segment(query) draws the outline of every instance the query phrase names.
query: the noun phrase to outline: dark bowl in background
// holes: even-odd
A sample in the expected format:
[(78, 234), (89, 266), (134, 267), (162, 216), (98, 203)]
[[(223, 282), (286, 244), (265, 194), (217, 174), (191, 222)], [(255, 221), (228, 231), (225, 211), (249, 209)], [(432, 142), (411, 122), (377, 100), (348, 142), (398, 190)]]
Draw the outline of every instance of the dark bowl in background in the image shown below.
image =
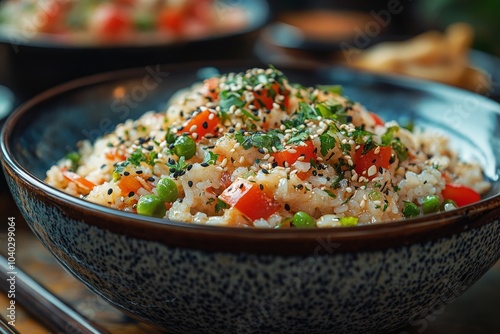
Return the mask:
[(75, 78), (117, 69), (184, 61), (223, 59), (247, 59), (251, 57), (253, 44), (258, 34), (258, 30), (268, 22), (270, 15), (270, 10), (266, 0), (218, 0), (222, 5), (242, 7), (249, 17), (249, 23), (244, 28), (198, 39), (180, 40), (165, 42), (159, 41), (149, 44), (142, 43), (117, 45), (80, 45), (76, 43), (61, 42), (55, 39), (45, 37), (40, 39), (32, 38), (27, 38), (21, 33), (16, 35), (0, 30), (0, 83), (12, 89), (20, 101), (24, 100), (40, 92), (53, 86)]

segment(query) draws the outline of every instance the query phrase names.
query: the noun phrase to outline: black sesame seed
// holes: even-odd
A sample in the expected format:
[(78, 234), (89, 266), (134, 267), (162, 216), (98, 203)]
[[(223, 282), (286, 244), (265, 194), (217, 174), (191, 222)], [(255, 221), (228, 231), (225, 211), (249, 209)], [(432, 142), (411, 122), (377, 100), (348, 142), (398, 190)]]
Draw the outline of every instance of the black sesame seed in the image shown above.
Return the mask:
[(155, 180), (156, 179), (152, 176), (148, 178), (147, 181), (154, 182)]
[(129, 191), (128, 197), (133, 197), (135, 193), (132, 191), (130, 193)]
[(126, 171), (122, 174), (125, 176), (127, 176), (131, 174), (127, 171)]
[(285, 205), (285, 209), (286, 211), (290, 211), (290, 209), (291, 209), (289, 204), (287, 202)]
[(107, 192), (108, 195), (111, 195), (113, 193), (113, 189), (111, 188), (109, 188)]
[(190, 171), (192, 169), (193, 165), (191, 164), (190, 163), (187, 167), (187, 170)]
[(260, 190), (264, 190), (264, 188), (263, 184), (259, 184), (259, 186)]
[(297, 190), (298, 188), (299, 190), (303, 188), (303, 185), (302, 184), (298, 184), (297, 186)]
[(142, 170), (138, 170), (137, 172), (136, 170), (136, 174), (141, 174), (144, 172)]
[(151, 151), (155, 148), (154, 147), (153, 145), (149, 145), (147, 148), (147, 150)]
[(230, 133), (234, 133), (235, 131), (235, 129), (233, 128), (231, 128), (227, 131)]
[(168, 164), (173, 165), (175, 164), (175, 160), (173, 158), (169, 158), (168, 160)]
[(205, 162), (200, 164), (202, 165), (200, 166), (204, 167), (208, 167), (209, 165), (209, 164)]
[(272, 165), (273, 169), (274, 168), (278, 166), (278, 163), (277, 162), (273, 162)]
[(106, 167), (108, 165), (104, 164), (103, 164), (99, 167), (102, 169)]
[(188, 181), (188, 186), (191, 187), (193, 186), (193, 181), (189, 180), (191, 181)]
[(240, 190), (241, 189), (245, 186), (244, 185), (242, 182), (239, 186)]
[(317, 174), (318, 174), (316, 170), (313, 170), (312, 173), (313, 176), (317, 176)]
[(269, 171), (268, 170), (263, 168), (262, 171), (264, 174), (269, 174)]
[(202, 127), (205, 129), (209, 128), (208, 127), (208, 121), (207, 123), (206, 121), (202, 123)]
[(380, 166), (378, 170), (381, 175), (383, 172), (383, 168), (381, 167)]
[(258, 152), (262, 154), (265, 154), (265, 152), (263, 148), (258, 148)]

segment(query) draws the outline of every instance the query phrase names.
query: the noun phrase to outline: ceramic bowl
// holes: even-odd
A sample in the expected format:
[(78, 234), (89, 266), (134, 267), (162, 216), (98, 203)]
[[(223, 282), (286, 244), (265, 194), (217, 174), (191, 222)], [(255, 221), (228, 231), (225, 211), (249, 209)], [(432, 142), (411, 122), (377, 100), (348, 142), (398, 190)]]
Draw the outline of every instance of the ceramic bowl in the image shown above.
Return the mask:
[[(433, 83), (392, 77), (382, 77), (341, 68), (320, 68), (312, 69), (282, 68), (291, 81), (306, 84), (342, 84), (347, 95), (388, 118), (398, 118), (402, 123), (411, 119), (417, 124), (447, 134), (464, 159), (479, 161), (484, 168), (485, 175), (493, 184), (491, 191), (480, 202), (452, 211), (408, 220), (368, 226), (308, 230), (272, 230), (211, 227), (161, 220), (113, 210), (72, 197), (46, 185), (43, 181), (46, 169), (74, 148), (78, 140), (96, 138), (127, 118), (135, 118), (147, 110), (161, 110), (170, 95), (178, 89), (188, 86), (213, 69), (199, 64), (171, 67), (152, 67), (91, 77), (66, 84), (41, 94), (14, 112), (3, 128), (1, 145), (2, 163), (11, 192), (24, 217), (38, 238), (63, 266), (95, 292), (117, 307), (139, 319), (157, 325), (165, 331), (175, 333), (378, 333), (385, 333), (409, 325), (419, 326), (426, 316), (438, 312), (463, 292), (488, 270), (500, 257), (500, 108), (498, 104), (478, 95)], [(250, 65), (214, 65), (222, 72), (243, 70)]]

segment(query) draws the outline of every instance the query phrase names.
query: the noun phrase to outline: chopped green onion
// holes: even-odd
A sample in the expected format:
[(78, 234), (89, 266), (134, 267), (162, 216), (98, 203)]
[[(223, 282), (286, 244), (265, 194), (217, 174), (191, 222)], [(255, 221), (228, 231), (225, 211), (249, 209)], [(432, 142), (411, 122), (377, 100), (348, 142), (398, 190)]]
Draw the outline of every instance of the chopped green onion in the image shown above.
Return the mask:
[(358, 218), (356, 217), (341, 217), (339, 221), (340, 221), (341, 226), (347, 227), (352, 226), (357, 226), (358, 222)]

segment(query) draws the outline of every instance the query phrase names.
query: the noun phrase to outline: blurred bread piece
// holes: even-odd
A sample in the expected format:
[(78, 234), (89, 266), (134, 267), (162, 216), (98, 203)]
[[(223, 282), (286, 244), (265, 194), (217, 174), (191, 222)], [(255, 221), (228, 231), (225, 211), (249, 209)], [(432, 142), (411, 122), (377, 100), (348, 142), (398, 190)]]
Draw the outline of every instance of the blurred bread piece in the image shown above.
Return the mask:
[(468, 53), (474, 38), (474, 31), (470, 25), (463, 23), (456, 23), (448, 27), (444, 33), (436, 31), (429, 31), (402, 42), (391, 42), (381, 43), (360, 53), (354, 60), (352, 65), (358, 68), (380, 72), (391, 72), (444, 83), (471, 90), (482, 94), (489, 90), (491, 83), (487, 74), (469, 64)]

